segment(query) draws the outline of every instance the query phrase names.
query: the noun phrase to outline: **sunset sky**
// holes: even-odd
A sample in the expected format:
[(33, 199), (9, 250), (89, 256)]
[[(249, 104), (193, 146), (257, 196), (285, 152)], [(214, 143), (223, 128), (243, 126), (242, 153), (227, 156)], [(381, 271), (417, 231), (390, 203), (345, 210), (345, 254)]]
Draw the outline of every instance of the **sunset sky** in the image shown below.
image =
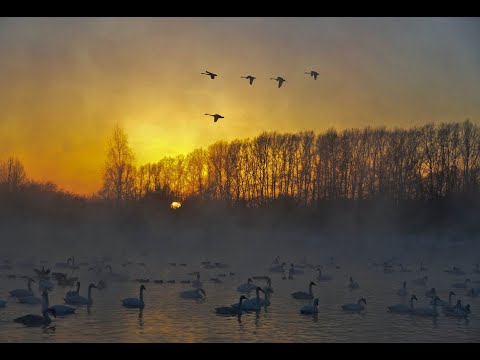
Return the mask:
[[(430, 122), (462, 121), (469, 117), (474, 123), (480, 123), (480, 20), (471, 18), (207, 18), (45, 18), (37, 19), (1, 18), (0, 23), (0, 160), (15, 154), (25, 165), (28, 177), (40, 180), (52, 180), (64, 189), (81, 193), (90, 193), (99, 190), (107, 140), (116, 122), (125, 128), (138, 163), (154, 162), (167, 155), (185, 154), (197, 147), (204, 147), (218, 140), (253, 137), (263, 131), (288, 131), (337, 129), (371, 126), (405, 127)], [(279, 90), (270, 77), (283, 76), (287, 81)], [(211, 117), (204, 116), (205, 112), (222, 114), (225, 118), (214, 123)], [(320, 73), (317, 82), (303, 73), (313, 69)], [(217, 73), (219, 78), (213, 80), (200, 73), (207, 70)], [(257, 76), (253, 86), (239, 76)]]

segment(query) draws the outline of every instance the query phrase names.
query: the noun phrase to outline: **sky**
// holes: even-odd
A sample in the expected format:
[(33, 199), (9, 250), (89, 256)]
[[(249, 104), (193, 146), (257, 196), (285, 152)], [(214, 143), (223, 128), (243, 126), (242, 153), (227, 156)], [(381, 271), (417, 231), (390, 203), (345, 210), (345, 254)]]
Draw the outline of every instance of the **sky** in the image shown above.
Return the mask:
[[(0, 26), (0, 160), (12, 155), (23, 161), (29, 178), (54, 181), (64, 190), (85, 194), (93, 193), (100, 188), (108, 138), (117, 122), (125, 129), (139, 165), (207, 146), (215, 141), (254, 137), (264, 131), (293, 132), (307, 130), (320, 132), (333, 127), (339, 129), (370, 126), (407, 127), (433, 122), (463, 121), (467, 119), (480, 124), (480, 19), (476, 18), (1, 18)], [(219, 113), (225, 117), (216, 123), (204, 113)], [(280, 89), (271, 77), (281, 76), (287, 80)], [(200, 73), (206, 70), (219, 74), (215, 81)], [(316, 81), (304, 73), (314, 69), (320, 74)], [(253, 86), (240, 76), (256, 76)]]

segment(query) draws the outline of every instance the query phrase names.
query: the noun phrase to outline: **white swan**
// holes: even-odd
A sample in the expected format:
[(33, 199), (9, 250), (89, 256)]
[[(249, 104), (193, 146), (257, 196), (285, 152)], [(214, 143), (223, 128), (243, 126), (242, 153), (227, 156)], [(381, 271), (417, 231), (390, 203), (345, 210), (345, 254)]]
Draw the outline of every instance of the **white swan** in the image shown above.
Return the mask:
[(366, 300), (365, 298), (361, 298), (356, 302), (358, 303), (354, 303), (346, 304), (342, 305), (342, 309), (346, 311), (362, 311), (366, 308), (365, 307), (363, 304), (362, 306), (362, 302), (366, 305)]
[(42, 303), (42, 299), (32, 295), (33, 296), (19, 297), (17, 298), (19, 303), (26, 304), (40, 304)]
[(263, 288), (264, 292), (267, 293), (273, 293), (274, 291), (271, 285), (271, 280), (268, 276), (267, 278), (267, 286)]
[(319, 300), (317, 297), (313, 302), (313, 304), (304, 305), (300, 310), (300, 313), (303, 314), (316, 314), (319, 312), (318, 309)]
[(215, 312), (219, 315), (241, 315), (242, 311), (242, 304), (243, 300), (248, 299), (243, 295), (241, 295), (239, 301), (239, 302), (236, 307), (228, 306), (215, 308)]
[(144, 308), (145, 305), (143, 295), (143, 291), (147, 289), (146, 288), (143, 284), (140, 287), (140, 293), (139, 298), (127, 298), (122, 300), (123, 307), (124, 306), (130, 308)]
[(398, 289), (397, 291), (397, 295), (400, 296), (407, 296), (408, 294), (408, 292), (406, 288), (407, 282), (405, 281), (404, 280), (402, 288)]
[[(265, 292), (260, 287), (256, 287), (256, 297), (252, 299), (246, 299), (242, 304), (242, 310), (249, 311), (258, 311), (261, 309), (262, 303), (261, 305), (261, 300), (259, 294), (260, 291)], [(238, 304), (233, 304), (232, 307), (234, 307), (238, 306)]]
[(192, 281), (192, 286), (197, 288), (201, 288), (203, 285), (201, 281), (200, 280), (200, 272), (196, 272), (196, 280)]
[(205, 299), (206, 295), (206, 293), (204, 289), (202, 288), (195, 288), (197, 289), (187, 290), (180, 292), (180, 297), (184, 299), (189, 299), (200, 300)]
[(430, 290), (426, 291), (425, 296), (433, 299), (437, 296), (435, 288), (431, 288)]
[(309, 285), (309, 291), (308, 293), (300, 291), (298, 292), (292, 293), (291, 295), (294, 299), (305, 300), (312, 300), (314, 299), (312, 287), (317, 285), (313, 282), (310, 282)]
[(78, 296), (79, 294), (80, 286), (80, 282), (77, 282), (76, 286), (76, 290), (74, 291), (68, 291), (65, 295), (65, 297), (71, 297)]
[(332, 276), (324, 274), (322, 274), (322, 271), (320, 267), (318, 267), (317, 270), (318, 273), (317, 278), (318, 281), (328, 281), (332, 280)]
[(28, 278), (28, 290), (26, 289), (16, 289), (9, 292), (12, 297), (18, 297), (16, 298), (22, 297), (34, 296), (32, 289), (31, 288), (31, 283), (36, 281), (31, 278)]
[(237, 291), (240, 292), (249, 292), (256, 289), (257, 286), (254, 284), (251, 278), (249, 278), (247, 282), (248, 283), (241, 284), (241, 285), (237, 287)]
[(430, 316), (434, 317), (438, 316), (437, 305), (437, 301), (439, 300), (438, 296), (435, 296), (434, 301), (433, 307), (425, 307), (415, 308), (411, 311), (413, 315), (422, 316)]
[(42, 316), (34, 314), (30, 314), (14, 319), (14, 322), (21, 323), (24, 325), (29, 326), (36, 326), (47, 325), (51, 323), (51, 319), (48, 314), (52, 314), (55, 318), (56, 317), (56, 313), (54, 309), (47, 308), (42, 311)]
[(289, 280), (293, 280), (294, 271), (293, 264), (291, 264), (291, 266), (289, 270), (288, 277)]
[(88, 288), (88, 298), (79, 295), (67, 297), (64, 299), (66, 304), (79, 305), (91, 305), (93, 304), (93, 300), (91, 294), (91, 292), (92, 288), (96, 288), (96, 284), (91, 283)]
[(469, 288), (471, 283), (471, 281), (470, 279), (466, 279), (463, 283), (455, 283), (451, 285), (454, 288)]
[(410, 301), (410, 306), (409, 306), (405, 304), (397, 304), (390, 306), (388, 306), (388, 310), (389, 312), (398, 313), (411, 313), (413, 310), (413, 300), (417, 300), (416, 296), (414, 295), (412, 295)]
[(66, 305), (60, 304), (58, 304), (50, 306), (49, 304), (48, 289), (44, 289), (44, 291), (42, 295), (43, 299), (42, 308), (44, 311), (46, 308), (50, 308), (55, 310), (57, 316), (63, 316), (67, 315), (74, 314), (77, 309)]
[[(438, 300), (437, 301), (437, 305), (441, 306), (445, 308), (453, 308), (452, 301), (452, 296), (456, 296), (456, 294), (452, 291), (450, 291), (449, 294), (449, 298), (448, 302), (440, 299)], [(434, 305), (434, 299), (432, 299), (430, 303), (432, 305)]]
[(464, 308), (461, 304), (461, 300), (457, 300), (457, 304), (453, 307), (447, 309), (443, 309), (445, 310), (444, 312), (446, 316), (461, 317), (466, 317), (467, 315), (471, 313), (470, 306), (468, 303)]
[(358, 282), (354, 281), (352, 277), (349, 278), (349, 283), (348, 288), (351, 290), (358, 289), (359, 287), (359, 286)]
[(467, 304), (465, 308), (455, 308), (453, 312), (450, 312), (447, 314), (446, 315), (450, 316), (466, 318), (471, 312), (470, 309), (470, 304)]

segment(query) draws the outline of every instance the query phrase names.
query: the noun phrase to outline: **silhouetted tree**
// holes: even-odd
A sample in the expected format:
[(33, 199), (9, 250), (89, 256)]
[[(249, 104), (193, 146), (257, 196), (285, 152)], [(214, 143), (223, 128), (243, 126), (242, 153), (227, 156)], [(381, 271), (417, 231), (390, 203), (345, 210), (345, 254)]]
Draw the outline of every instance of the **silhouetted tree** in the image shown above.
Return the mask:
[(0, 164), (0, 185), (5, 188), (9, 192), (18, 192), (22, 186), (26, 183), (26, 174), (23, 165), (18, 158), (14, 157), (9, 157), (7, 160)]
[(107, 155), (103, 175), (103, 182), (102, 195), (107, 199), (115, 201), (116, 206), (120, 206), (120, 204), (126, 200), (133, 199), (135, 195), (135, 171), (134, 156), (133, 152), (129, 146), (127, 136), (121, 127), (117, 124), (114, 129), (112, 136), (108, 142)]

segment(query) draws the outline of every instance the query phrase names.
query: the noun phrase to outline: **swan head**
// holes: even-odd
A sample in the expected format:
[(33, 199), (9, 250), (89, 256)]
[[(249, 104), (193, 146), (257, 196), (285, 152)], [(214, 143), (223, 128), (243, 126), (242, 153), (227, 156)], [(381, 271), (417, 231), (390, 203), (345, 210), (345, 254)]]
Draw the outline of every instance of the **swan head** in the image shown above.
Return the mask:
[(140, 291), (145, 290), (146, 291), (147, 290), (145, 286), (142, 284), (140, 287)]
[(358, 304), (360, 304), (362, 301), (366, 306), (367, 302), (366, 304), (366, 299), (365, 298), (361, 298), (358, 300)]
[(56, 310), (52, 308), (47, 308), (42, 312), (45, 314), (47, 313), (53, 315), (56, 319), (57, 313), (56, 315)]
[(414, 293), (411, 297), (411, 302), (413, 300), (417, 300), (418, 302), (418, 300), (415, 294)]
[(318, 306), (319, 302), (319, 299), (317, 298), (315, 299), (313, 304), (315, 305), (313, 306)]
[(350, 275), (349, 280), (351, 282), (353, 282), (353, 279)]
[(256, 290), (259, 291), (263, 292), (264, 294), (264, 290), (260, 287), (257, 286)]
[(467, 313), (471, 313), (470, 306), (470, 304), (467, 304), (465, 308), (465, 312)]
[(309, 285), (310, 286), (316, 286), (316, 285), (312, 280)]
[(240, 302), (247, 299), (247, 297), (243, 295), (239, 297), (241, 298), (239, 300)]
[(456, 294), (452, 291), (450, 291), (449, 294), (449, 296), (456, 296)]
[(31, 282), (36, 283), (36, 282), (33, 278), (29, 277), (28, 280), (28, 282)]
[(249, 277), (247, 283), (249, 284), (253, 283), (253, 280), (250, 278)]
[(407, 282), (405, 281), (403, 281), (403, 287), (405, 288), (407, 284)]
[(91, 283), (89, 285), (89, 289), (93, 288), (97, 288), (97, 286), (95, 284)]
[(196, 290), (200, 293), (202, 293), (206, 298), (206, 293), (204, 289), (203, 288), (199, 288)]
[(440, 299), (438, 296), (437, 296), (435, 296), (434, 300), (434, 304), (438, 303), (436, 302), (441, 300)]
[(80, 282), (78, 281), (77, 280), (76, 286), (79, 287), (80, 286)]

